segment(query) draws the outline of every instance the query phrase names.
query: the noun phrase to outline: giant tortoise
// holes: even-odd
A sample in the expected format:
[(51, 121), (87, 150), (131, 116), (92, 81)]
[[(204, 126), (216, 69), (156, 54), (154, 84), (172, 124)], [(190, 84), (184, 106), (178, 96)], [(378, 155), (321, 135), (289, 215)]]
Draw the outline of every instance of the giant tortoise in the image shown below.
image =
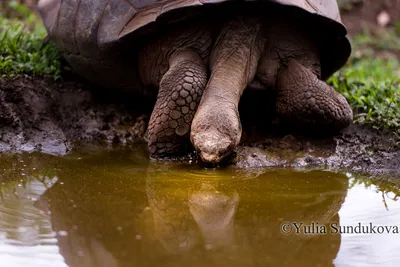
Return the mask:
[(156, 103), (149, 122), (147, 138), (150, 154), (155, 157), (179, 152), (191, 142), (200, 155), (202, 160), (208, 163), (218, 163), (233, 151), (240, 141), (242, 131), (238, 110), (238, 103), (244, 90), (254, 83), (276, 90), (276, 109), (281, 119), (305, 127), (335, 131), (345, 127), (352, 121), (352, 111), (344, 97), (323, 81), (344, 65), (351, 51), (346, 29), (341, 22), (336, 0), (257, 0), (251, 1), (235, 0), (40, 0), (39, 10), (47, 29), (50, 40), (54, 41), (74, 70), (88, 80), (107, 88), (132, 90), (141, 93), (158, 90)]

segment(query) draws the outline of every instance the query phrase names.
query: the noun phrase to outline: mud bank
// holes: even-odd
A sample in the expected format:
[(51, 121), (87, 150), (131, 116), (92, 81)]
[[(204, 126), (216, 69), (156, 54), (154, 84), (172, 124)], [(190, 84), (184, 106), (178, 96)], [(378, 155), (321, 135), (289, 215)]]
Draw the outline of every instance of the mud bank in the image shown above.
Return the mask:
[(54, 82), (51, 78), (45, 79), (25, 76), (12, 79), (0, 79), (0, 151), (39, 151), (50, 154), (63, 155), (74, 149), (73, 141), (103, 141), (108, 143), (131, 144), (141, 139), (145, 131), (147, 118), (140, 115), (147, 112), (145, 108), (145, 101), (139, 97), (126, 97), (123, 93), (115, 94), (98, 90), (92, 92), (82, 83), (74, 81), (64, 81), (60, 83)]
[[(109, 145), (128, 145), (143, 141), (148, 119), (154, 102), (154, 97), (147, 98), (127, 93), (117, 93), (109, 91), (95, 90), (91, 91), (88, 85), (72, 80), (59, 83), (47, 78), (23, 77), (0, 80), (0, 151), (17, 152), (25, 151), (27, 152), (38, 151), (49, 154), (62, 155), (81, 148), (82, 143), (93, 143), (100, 146)], [(399, 140), (389, 133), (383, 133), (364, 126), (352, 125), (334, 137), (314, 138), (280, 132), (275, 134), (267, 133), (249, 134), (249, 127), (245, 125), (254, 125), (249, 117), (261, 124), (260, 120), (265, 118), (256, 107), (250, 113), (243, 112), (243, 123), (245, 131), (242, 143), (236, 150), (236, 155), (231, 161), (239, 167), (288, 167), (300, 169), (318, 169), (345, 170), (378, 175), (387, 175), (400, 177), (400, 155)], [(261, 107), (274, 105), (261, 101)], [(243, 102), (250, 102), (257, 107), (253, 101), (245, 98)], [(274, 127), (272, 123), (263, 128)], [(265, 114), (271, 110), (264, 109)]]
[(302, 170), (307, 169), (326, 169), (336, 171), (349, 171), (383, 177), (391, 178), (396, 177), (400, 178), (400, 150), (398, 146), (399, 141), (395, 136), (390, 133), (383, 133), (366, 126), (362, 126), (354, 124), (336, 135), (332, 137), (317, 139), (304, 136), (287, 135), (282, 137), (276, 136), (267, 137), (262, 140), (244, 144), (237, 149), (237, 154), (234, 161), (239, 167), (273, 167), (277, 166), (285, 168), (293, 168)]

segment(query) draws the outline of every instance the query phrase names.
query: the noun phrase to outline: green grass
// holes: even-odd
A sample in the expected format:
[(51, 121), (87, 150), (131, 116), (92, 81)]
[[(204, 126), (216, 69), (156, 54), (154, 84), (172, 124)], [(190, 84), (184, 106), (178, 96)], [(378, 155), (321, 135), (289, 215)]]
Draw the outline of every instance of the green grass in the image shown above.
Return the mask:
[(8, 18), (0, 13), (0, 76), (14, 76), (19, 74), (42, 75), (50, 75), (57, 79), (61, 76), (65, 68), (62, 62), (62, 57), (60, 53), (53, 44), (45, 42), (46, 30), (36, 15), (32, 14), (28, 9), (23, 6), (11, 1), (10, 7), (18, 16), (12, 18)]
[[(392, 32), (392, 36), (385, 39), (381, 38), (367, 37), (365, 33), (356, 36), (352, 39), (353, 47), (353, 55), (350, 61), (339, 71), (330, 78), (329, 83), (335, 87), (338, 91), (344, 95), (355, 112), (354, 118), (356, 123), (364, 124), (368, 124), (377, 129), (387, 129), (393, 131), (400, 137), (400, 61), (396, 58), (395, 54), (400, 48), (400, 38)], [(380, 51), (385, 51), (385, 56), (379, 55)], [(392, 43), (386, 41), (389, 39), (395, 41)], [(394, 45), (397, 41), (399, 46)]]
[(400, 21), (393, 28), (387, 29), (381, 29), (377, 28), (372, 30), (365, 27), (362, 32), (352, 38), (352, 43), (357, 53), (354, 55), (357, 57), (364, 56), (368, 56), (370, 57), (378, 53), (383, 53), (387, 52), (392, 53), (400, 53)]

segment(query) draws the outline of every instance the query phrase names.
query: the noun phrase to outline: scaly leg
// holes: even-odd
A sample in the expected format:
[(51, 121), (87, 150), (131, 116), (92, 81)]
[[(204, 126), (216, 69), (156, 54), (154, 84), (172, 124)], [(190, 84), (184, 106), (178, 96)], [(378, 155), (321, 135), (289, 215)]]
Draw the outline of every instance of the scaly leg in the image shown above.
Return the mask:
[(283, 119), (295, 124), (305, 126), (317, 127), (323, 130), (339, 130), (349, 125), (352, 121), (353, 114), (352, 110), (344, 97), (323, 81), (319, 80), (317, 76), (312, 71), (305, 67), (296, 60), (292, 59), (284, 66), (279, 70), (277, 78), (277, 111)]
[(163, 156), (169, 154), (180, 153), (185, 152), (186, 148), (190, 145), (189, 138), (190, 126), (207, 81), (207, 73), (205, 64), (198, 54), (192, 50), (176, 51), (170, 58), (170, 66), (168, 70), (161, 79), (157, 100), (151, 116), (148, 128), (149, 149), (151, 156)]

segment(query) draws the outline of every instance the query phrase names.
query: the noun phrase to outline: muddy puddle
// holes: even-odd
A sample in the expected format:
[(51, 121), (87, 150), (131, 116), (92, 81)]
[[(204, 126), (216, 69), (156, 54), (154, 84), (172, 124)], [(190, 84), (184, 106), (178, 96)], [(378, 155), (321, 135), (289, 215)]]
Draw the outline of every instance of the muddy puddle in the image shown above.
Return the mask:
[(400, 266), (400, 204), (397, 200), (400, 186), (355, 176), (350, 173), (337, 173), (322, 171), (295, 172), (288, 170), (266, 169), (241, 169), (234, 167), (219, 169), (204, 169), (193, 163), (158, 163), (149, 161), (143, 147), (133, 149), (113, 150), (70, 154), (64, 158), (40, 154), (0, 156), (0, 266), (15, 267), (30, 267), (165, 266), (230, 266)]

